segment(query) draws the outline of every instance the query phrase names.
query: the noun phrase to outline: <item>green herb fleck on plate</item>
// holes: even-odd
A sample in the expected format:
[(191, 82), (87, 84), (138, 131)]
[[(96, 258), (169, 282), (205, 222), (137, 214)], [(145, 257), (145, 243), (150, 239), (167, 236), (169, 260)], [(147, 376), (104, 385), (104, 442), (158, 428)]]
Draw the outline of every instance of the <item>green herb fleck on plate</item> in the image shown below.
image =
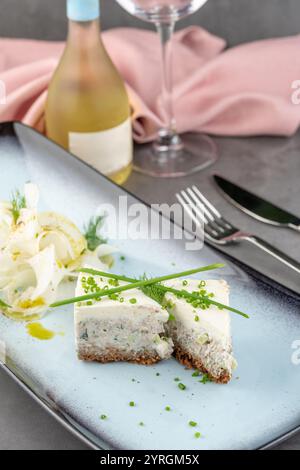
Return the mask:
[(183, 383), (179, 383), (178, 386), (179, 389), (183, 391), (184, 389), (185, 391), (186, 387)]
[(198, 425), (197, 422), (193, 421), (189, 421), (189, 426), (194, 427), (196, 427)]

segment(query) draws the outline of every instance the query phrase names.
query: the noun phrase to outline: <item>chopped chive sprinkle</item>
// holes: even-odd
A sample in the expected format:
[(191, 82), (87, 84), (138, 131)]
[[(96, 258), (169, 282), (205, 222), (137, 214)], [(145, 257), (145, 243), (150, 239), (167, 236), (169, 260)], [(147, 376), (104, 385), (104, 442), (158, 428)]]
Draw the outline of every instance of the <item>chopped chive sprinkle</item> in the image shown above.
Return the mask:
[(135, 403), (136, 402), (132, 401), (130, 402), (129, 403), (130, 408), (131, 407), (135, 407)]
[(174, 379), (175, 382), (179, 382), (180, 380), (181, 379), (177, 377), (175, 378)]
[(130, 301), (131, 304), (136, 304), (137, 303), (137, 299), (135, 298), (131, 298)]
[(100, 416), (101, 421), (102, 420), (106, 420), (107, 419), (107, 415), (103, 414)]
[(194, 427), (198, 426), (197, 425), (197, 422), (193, 421), (189, 421), (189, 426)]
[(123, 261), (125, 261), (126, 257), (125, 259), (125, 256), (121, 255), (123, 256), (120, 256), (120, 260)]
[(178, 386), (179, 389), (181, 390), (185, 390), (186, 388), (186, 387), (183, 383), (179, 383)]
[(144, 426), (144, 422), (141, 421), (139, 424), (139, 426), (142, 426), (140, 427)]
[(159, 374), (157, 371), (156, 376), (160, 376), (160, 372)]
[(170, 412), (171, 411), (171, 407), (170, 406), (166, 406), (165, 408), (165, 412), (166, 411)]
[(198, 438), (197, 439), (201, 437), (201, 433), (199, 432), (195, 432), (194, 436), (196, 437), (194, 438)]
[(186, 280), (185, 279), (182, 283), (183, 286), (187, 286), (188, 285), (188, 281)]
[(199, 322), (200, 319), (198, 315), (197, 314), (194, 318), (195, 323), (196, 322)]
[(175, 321), (176, 319), (174, 315), (175, 314), (170, 313), (169, 316), (169, 321)]
[(211, 382), (211, 381), (208, 374), (204, 374), (202, 378), (199, 382), (203, 384), (206, 384), (207, 382)]
[(198, 377), (200, 374), (199, 370), (195, 370), (193, 374), (192, 373), (192, 377)]

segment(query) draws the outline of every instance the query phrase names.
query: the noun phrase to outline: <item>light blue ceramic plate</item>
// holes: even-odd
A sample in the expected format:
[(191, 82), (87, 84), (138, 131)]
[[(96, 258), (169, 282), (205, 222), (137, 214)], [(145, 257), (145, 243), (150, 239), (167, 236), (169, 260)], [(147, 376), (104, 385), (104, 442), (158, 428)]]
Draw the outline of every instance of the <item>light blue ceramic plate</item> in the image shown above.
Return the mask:
[[(300, 426), (300, 366), (292, 362), (294, 340), (300, 340), (300, 302), (269, 288), (228, 261), (223, 275), (231, 285), (232, 304), (251, 314), (250, 321), (232, 314), (232, 325), (235, 355), (240, 364), (230, 385), (202, 384), (173, 359), (152, 367), (147, 367), (128, 364), (90, 364), (79, 362), (75, 356), (72, 308), (62, 308), (49, 314), (42, 322), (45, 327), (65, 334), (43, 342), (29, 337), (23, 324), (16, 323), (2, 316), (0, 320), (0, 340), (6, 344), (6, 363), (2, 366), (53, 414), (95, 448), (112, 449), (254, 449), (263, 447), (292, 432)], [(0, 169), (1, 174), (0, 199), (6, 198), (15, 189), (29, 180), (39, 183), (42, 207), (60, 212), (71, 218), (81, 227), (95, 211), (99, 203), (109, 202), (117, 206), (119, 196), (126, 193), (57, 146), (30, 129), (19, 124), (1, 124)], [(114, 269), (132, 275), (144, 273), (155, 275), (222, 261), (220, 256), (207, 247), (198, 253), (185, 251), (183, 241), (128, 241), (119, 242), (119, 247), (126, 260), (117, 262)], [(185, 391), (178, 390), (174, 377), (179, 377), (187, 387)], [(198, 422), (198, 429), (190, 428), (189, 420)], [(194, 437), (195, 430), (202, 433), (200, 440)], [(101, 413), (109, 418), (103, 422), (100, 418)], [(165, 412), (165, 406), (170, 406), (173, 411)], [(137, 403), (135, 408), (129, 406), (130, 401)], [(130, 195), (130, 204), (137, 201)]]

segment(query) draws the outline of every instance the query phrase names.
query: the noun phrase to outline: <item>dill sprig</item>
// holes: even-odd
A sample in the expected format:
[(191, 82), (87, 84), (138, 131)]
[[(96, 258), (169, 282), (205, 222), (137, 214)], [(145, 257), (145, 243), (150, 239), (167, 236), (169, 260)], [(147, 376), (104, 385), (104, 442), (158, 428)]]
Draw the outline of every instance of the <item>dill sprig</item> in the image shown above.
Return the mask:
[(87, 241), (89, 251), (95, 251), (98, 247), (98, 246), (102, 244), (107, 243), (107, 240), (103, 238), (100, 234), (100, 230), (102, 229), (105, 217), (104, 215), (100, 215), (91, 218), (88, 224), (84, 229), (84, 235)]
[(166, 291), (162, 288), (161, 284), (153, 284), (155, 285), (150, 285), (146, 286), (141, 289), (143, 293), (161, 305), (164, 306), (165, 301), (165, 297)]
[(12, 194), (11, 201), (11, 210), (13, 217), (15, 225), (16, 224), (20, 216), (20, 210), (26, 208), (26, 201), (25, 196), (21, 194), (19, 190), (17, 190)]

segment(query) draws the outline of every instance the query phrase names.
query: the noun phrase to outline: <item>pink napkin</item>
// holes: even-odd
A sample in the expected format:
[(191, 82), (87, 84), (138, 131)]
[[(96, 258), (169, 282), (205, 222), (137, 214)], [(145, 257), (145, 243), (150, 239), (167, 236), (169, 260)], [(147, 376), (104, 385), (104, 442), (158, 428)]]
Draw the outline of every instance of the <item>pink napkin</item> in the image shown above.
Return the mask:
[[(266, 40), (246, 44), (224, 51), (226, 42), (197, 27), (191, 27), (176, 34), (174, 40), (174, 103), (179, 132), (191, 131), (206, 132), (211, 134), (244, 136), (265, 134), (291, 136), (300, 126), (300, 106), (292, 103), (292, 83), (300, 77), (300, 61), (298, 60), (300, 48), (300, 36)], [(0, 121), (11, 120), (20, 120), (44, 132), (44, 109), (49, 81), (64, 47), (63, 43), (22, 40), (0, 39), (0, 78), (6, 85), (7, 99), (5, 104), (0, 104)], [(153, 139), (158, 127), (163, 125), (163, 113), (160, 95), (160, 59), (158, 38), (155, 33), (132, 29), (115, 29), (104, 33), (103, 38), (108, 51), (127, 84), (133, 111), (134, 138), (141, 143)]]

